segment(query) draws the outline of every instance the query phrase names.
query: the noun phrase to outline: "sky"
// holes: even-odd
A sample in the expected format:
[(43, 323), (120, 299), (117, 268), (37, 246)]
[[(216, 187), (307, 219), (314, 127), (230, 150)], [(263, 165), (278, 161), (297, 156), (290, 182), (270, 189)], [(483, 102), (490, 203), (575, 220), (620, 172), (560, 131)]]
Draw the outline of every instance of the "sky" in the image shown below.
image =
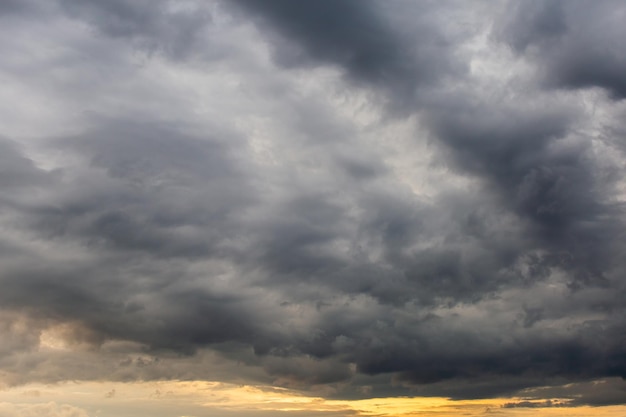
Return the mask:
[(626, 113), (626, 3), (619, 0), (312, 0), (0, 0), (0, 417), (253, 417), (440, 416), (626, 416)]

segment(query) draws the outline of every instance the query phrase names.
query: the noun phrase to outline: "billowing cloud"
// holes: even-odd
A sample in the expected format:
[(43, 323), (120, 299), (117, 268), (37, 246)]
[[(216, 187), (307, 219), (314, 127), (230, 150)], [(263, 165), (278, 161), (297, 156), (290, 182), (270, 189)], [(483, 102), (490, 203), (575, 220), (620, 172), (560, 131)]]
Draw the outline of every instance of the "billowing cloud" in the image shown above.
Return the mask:
[(574, 89), (581, 88), (599, 87), (605, 89), (616, 99), (626, 98), (626, 86), (623, 75), (626, 65), (625, 57), (626, 49), (619, 39), (624, 36), (624, 29), (621, 23), (626, 13), (625, 5), (618, 1), (603, 0), (590, 7), (585, 1), (546, 1), (516, 2), (510, 6), (505, 25), (501, 29), (503, 39), (511, 45), (516, 52), (528, 54), (539, 63), (539, 68), (548, 83), (554, 86)]
[[(1, 48), (7, 51), (0, 72), (7, 85), (1, 106), (10, 117), (0, 132), (1, 325), (0, 374), (7, 385), (77, 379), (126, 381), (168, 378), (272, 384), (334, 397), (412, 395), (482, 398), (626, 377), (624, 294), (624, 136), (620, 30), (612, 19), (622, 5), (601, 1), (587, 20), (581, 2), (524, 2), (502, 3), (338, 1), (137, 2), (120, 0), (10, 4), (1, 10), (3, 19)], [(618, 384), (613, 392), (586, 399), (550, 392), (510, 402), (510, 407), (531, 407), (556, 398), (572, 399), (571, 405), (621, 403)]]

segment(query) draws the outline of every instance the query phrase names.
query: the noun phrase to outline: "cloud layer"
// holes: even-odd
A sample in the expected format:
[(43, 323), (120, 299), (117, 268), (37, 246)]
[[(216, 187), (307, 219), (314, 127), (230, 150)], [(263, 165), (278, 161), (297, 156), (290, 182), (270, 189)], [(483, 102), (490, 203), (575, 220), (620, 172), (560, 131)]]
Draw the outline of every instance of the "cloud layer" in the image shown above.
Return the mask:
[[(0, 109), (7, 117), (0, 130), (0, 286), (1, 378), (10, 384), (61, 379), (203, 379), (214, 373), (222, 380), (271, 383), (345, 397), (412, 394), (473, 398), (510, 394), (523, 389), (610, 378), (606, 395), (593, 391), (593, 396), (617, 404), (626, 374), (624, 224), (625, 56), (620, 18), (626, 11), (621, 2), (482, 2), (284, 1), (76, 1), (10, 2), (0, 7), (3, 92)], [(83, 368), (98, 357), (103, 367)]]

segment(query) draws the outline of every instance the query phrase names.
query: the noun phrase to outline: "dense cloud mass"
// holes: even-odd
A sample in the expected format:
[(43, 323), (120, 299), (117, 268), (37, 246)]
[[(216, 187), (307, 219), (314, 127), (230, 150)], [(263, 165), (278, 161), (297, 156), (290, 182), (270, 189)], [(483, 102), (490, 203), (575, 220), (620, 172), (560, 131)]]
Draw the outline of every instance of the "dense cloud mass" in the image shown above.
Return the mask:
[(626, 98), (626, 85), (624, 81), (623, 74), (626, 69), (626, 47), (618, 40), (625, 35), (623, 20), (626, 15), (626, 6), (621, 1), (601, 1), (591, 7), (587, 1), (541, 1), (520, 2), (510, 7), (501, 34), (503, 39), (511, 45), (516, 52), (529, 54), (538, 62), (547, 82), (553, 86), (575, 89), (579, 88), (600, 87), (606, 89), (616, 100)]
[(418, 395), (476, 398), (522, 393), (528, 400), (508, 403), (507, 407), (623, 404), (626, 390), (626, 274), (625, 247), (626, 94), (625, 3), (617, 1), (578, 1), (442, 2), (327, 0), (300, 2), (285, 0), (207, 2), (190, 0), (29, 1), (0, 3), (1, 101), (0, 154), (0, 382), (7, 384), (77, 380), (211, 379), (267, 383), (346, 398), (389, 395)]

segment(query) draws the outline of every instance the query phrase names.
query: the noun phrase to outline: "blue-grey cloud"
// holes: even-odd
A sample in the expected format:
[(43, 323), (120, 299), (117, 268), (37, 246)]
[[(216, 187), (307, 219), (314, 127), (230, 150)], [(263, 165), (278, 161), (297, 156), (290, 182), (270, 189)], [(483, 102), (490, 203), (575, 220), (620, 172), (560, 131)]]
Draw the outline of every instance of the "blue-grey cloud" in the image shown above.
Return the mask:
[(584, 1), (536, 1), (511, 3), (505, 24), (501, 27), (500, 36), (513, 47), (515, 51), (529, 55), (539, 64), (539, 70), (544, 73), (545, 81), (554, 86), (568, 88), (581, 88), (598, 87), (606, 89), (615, 99), (622, 99), (626, 97), (626, 80), (624, 76), (626, 65), (624, 58), (625, 50), (623, 43), (618, 40), (625, 35), (621, 21), (625, 13), (624, 4), (618, 1), (604, 0), (591, 5)]

